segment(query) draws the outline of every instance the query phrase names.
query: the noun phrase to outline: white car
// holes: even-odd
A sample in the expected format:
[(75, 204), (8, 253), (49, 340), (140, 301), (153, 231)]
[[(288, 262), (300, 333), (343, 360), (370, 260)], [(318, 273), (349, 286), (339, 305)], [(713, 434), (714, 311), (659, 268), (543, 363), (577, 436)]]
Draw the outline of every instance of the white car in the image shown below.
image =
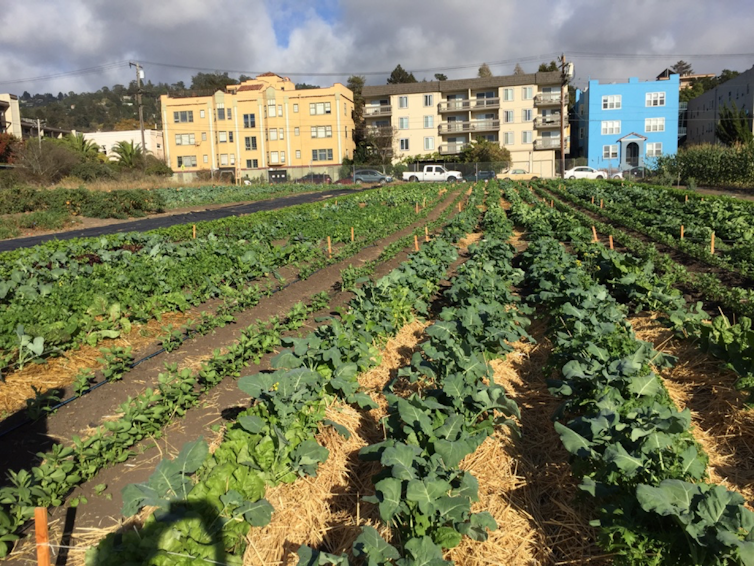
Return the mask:
[(602, 179), (607, 178), (607, 172), (599, 170), (586, 166), (580, 166), (565, 171), (564, 178), (569, 179)]

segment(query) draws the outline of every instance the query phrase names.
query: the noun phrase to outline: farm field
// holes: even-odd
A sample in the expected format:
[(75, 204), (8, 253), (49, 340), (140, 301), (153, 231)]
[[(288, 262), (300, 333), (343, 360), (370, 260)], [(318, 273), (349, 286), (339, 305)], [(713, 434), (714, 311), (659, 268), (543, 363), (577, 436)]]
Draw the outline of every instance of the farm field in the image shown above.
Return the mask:
[[(177, 310), (192, 313), (213, 301), (215, 312), (186, 324), (186, 329), (211, 329), (185, 340), (173, 329), (164, 336), (169, 361), (150, 360), (91, 393), (37, 421), (37, 435), (68, 426), (68, 436), (54, 433), (46, 446), (18, 443), (16, 453), (42, 452), (0, 489), (0, 544), (5, 540), (8, 565), (33, 560), (33, 541), (16, 542), (35, 504), (51, 509), (52, 536), (70, 564), (394, 564), (752, 564), (754, 560), (753, 421), (745, 404), (747, 350), (725, 348), (747, 336), (742, 319), (725, 325), (675, 289), (681, 282), (642, 258), (594, 242), (589, 224), (564, 202), (557, 210), (521, 184), (494, 181), (469, 187), (408, 185), (356, 195), (321, 208), (266, 216), (249, 236), (249, 223), (225, 221), (211, 230), (218, 241), (269, 241), (253, 259), (269, 269), (239, 273), (244, 261), (207, 266), (204, 279), (223, 269), (223, 279), (235, 278), (234, 289)], [(141, 248), (171, 247), (170, 258), (195, 241), (177, 226)], [(43, 268), (83, 250), (29, 252)], [(110, 350), (100, 381), (124, 366), (123, 352)], [(119, 308), (124, 314), (160, 293), (155, 285)], [(69, 341), (71, 351), (111, 344), (104, 339)], [(123, 250), (120, 240), (97, 248), (98, 255)], [(333, 260), (322, 246), (327, 233), (334, 234)], [(348, 226), (373, 237), (351, 243)], [(101, 411), (76, 409), (101, 403), (106, 394), (114, 397)], [(378, 226), (374, 210), (385, 208), (394, 207)], [(292, 226), (312, 231), (291, 239)], [(183, 290), (200, 278), (172, 283)], [(31, 257), (19, 253), (16, 265)], [(18, 281), (9, 296), (21, 293)]]

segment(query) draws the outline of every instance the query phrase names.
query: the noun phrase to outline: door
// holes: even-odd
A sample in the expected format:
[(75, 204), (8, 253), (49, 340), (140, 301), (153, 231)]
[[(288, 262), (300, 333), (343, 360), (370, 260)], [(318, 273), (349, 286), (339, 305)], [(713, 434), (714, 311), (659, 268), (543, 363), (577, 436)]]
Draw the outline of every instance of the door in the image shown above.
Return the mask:
[(635, 142), (630, 142), (626, 147), (626, 163), (632, 167), (638, 166), (639, 158), (639, 145)]

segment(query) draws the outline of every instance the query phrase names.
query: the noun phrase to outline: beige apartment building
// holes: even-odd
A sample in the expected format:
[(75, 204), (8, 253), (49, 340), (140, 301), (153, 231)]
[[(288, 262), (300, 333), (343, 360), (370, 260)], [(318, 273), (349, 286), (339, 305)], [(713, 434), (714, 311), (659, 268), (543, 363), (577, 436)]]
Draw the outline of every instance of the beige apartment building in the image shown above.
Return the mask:
[[(367, 132), (381, 131), (380, 128), (392, 128), (394, 133), (393, 148), (394, 161), (409, 157), (438, 153), (443, 156), (458, 155), (471, 142), (480, 138), (497, 143), (509, 150), (511, 155), (511, 168), (520, 168), (543, 177), (555, 177), (556, 152), (560, 151), (560, 132), (561, 74), (557, 72), (538, 73), (470, 79), (423, 82), (378, 86), (365, 86), (362, 93), (365, 99), (364, 115)], [(566, 152), (568, 151), (569, 131), (566, 117)]]
[(309, 173), (332, 172), (342, 164), (343, 158), (353, 156), (355, 145), (353, 139), (353, 93), (339, 82), (326, 88), (296, 90), (291, 79), (271, 73), (266, 73), (237, 85), (229, 85), (209, 96), (183, 96), (165, 95), (161, 97), (165, 154), (166, 161), (175, 172), (221, 171), (233, 171), (237, 179), (263, 177), (270, 180), (297, 179)]

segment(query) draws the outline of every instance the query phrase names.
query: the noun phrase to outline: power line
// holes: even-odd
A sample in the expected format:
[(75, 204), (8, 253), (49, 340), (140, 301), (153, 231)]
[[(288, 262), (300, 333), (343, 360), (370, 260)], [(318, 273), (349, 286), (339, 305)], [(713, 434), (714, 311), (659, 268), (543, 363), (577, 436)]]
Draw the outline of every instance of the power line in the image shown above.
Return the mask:
[(33, 77), (4, 81), (0, 82), (0, 85), (6, 85), (19, 84), (27, 82), (35, 82), (81, 75), (109, 70), (127, 66), (128, 61), (118, 61), (116, 62), (108, 63), (91, 67), (70, 71)]

